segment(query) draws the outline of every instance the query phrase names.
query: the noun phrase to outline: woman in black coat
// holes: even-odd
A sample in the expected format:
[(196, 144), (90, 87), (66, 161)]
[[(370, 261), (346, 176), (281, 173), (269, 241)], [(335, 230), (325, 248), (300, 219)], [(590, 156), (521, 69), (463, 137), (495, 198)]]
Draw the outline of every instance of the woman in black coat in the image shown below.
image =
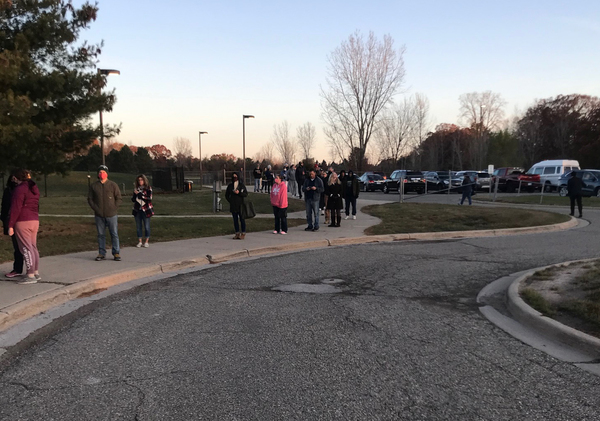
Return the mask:
[[(2, 198), (0, 214), (0, 218), (2, 221), (4, 234), (8, 236), (8, 227), (10, 215), (10, 211), (12, 196), (14, 190), (18, 184), (15, 175), (11, 174), (8, 180), (6, 189), (4, 191)], [(13, 278), (21, 276), (23, 269), (23, 256), (19, 249), (17, 242), (17, 235), (11, 236), (14, 250), (14, 257), (13, 270), (5, 275), (8, 278)]]
[(335, 172), (332, 172), (329, 178), (328, 183), (327, 193), (328, 197), (327, 204), (327, 209), (331, 210), (331, 224), (327, 225), (330, 227), (340, 227), (341, 215), (341, 210), (343, 207), (343, 186)]
[[(246, 187), (240, 179), (238, 173), (234, 172), (232, 176), (232, 182), (227, 187), (225, 195), (226, 200), (230, 203), (230, 211), (232, 214), (234, 222), (235, 234), (234, 239), (244, 240), (246, 233), (246, 227), (245, 220), (242, 215), (242, 208), (244, 201), (244, 199), (248, 194)], [(240, 230), (240, 224), (241, 226), (241, 233)]]

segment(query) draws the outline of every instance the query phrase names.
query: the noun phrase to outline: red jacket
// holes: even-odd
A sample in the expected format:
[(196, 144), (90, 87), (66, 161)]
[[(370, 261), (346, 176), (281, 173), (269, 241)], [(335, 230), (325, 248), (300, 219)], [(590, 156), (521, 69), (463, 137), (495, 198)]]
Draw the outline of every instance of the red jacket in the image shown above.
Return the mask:
[(39, 199), (40, 195), (38, 187), (31, 179), (20, 183), (13, 192), (10, 210), (10, 217), (8, 225), (9, 228), (14, 228), (16, 222), (29, 221), (34, 221), (39, 220)]

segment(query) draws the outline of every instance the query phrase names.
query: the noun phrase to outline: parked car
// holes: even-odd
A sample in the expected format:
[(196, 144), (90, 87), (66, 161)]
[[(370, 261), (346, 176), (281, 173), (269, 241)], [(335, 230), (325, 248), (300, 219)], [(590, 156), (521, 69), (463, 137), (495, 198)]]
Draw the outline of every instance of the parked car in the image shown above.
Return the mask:
[(402, 183), (403, 189), (403, 193), (414, 192), (422, 195), (425, 191), (425, 181), (423, 173), (419, 171), (405, 170), (395, 170), (388, 179), (384, 181), (383, 192), (387, 194), (391, 191), (400, 191), (399, 188), (400, 183)]
[(427, 173), (426, 172), (425, 177), (428, 191), (432, 191), (436, 190), (440, 191), (449, 189), (453, 192), (459, 192), (461, 188), (462, 178), (457, 177), (455, 172), (452, 172), (451, 177), (449, 175), (449, 171), (431, 171)]
[(477, 191), (478, 175), (477, 171), (460, 171), (456, 173), (456, 177), (460, 178), (461, 180), (461, 186), (465, 175), (468, 175), (471, 181), (473, 191)]
[(579, 170), (580, 168), (578, 161), (574, 160), (560, 159), (562, 160), (547, 160), (535, 163), (527, 173), (540, 175), (540, 180), (544, 187), (544, 191), (549, 192), (559, 188), (560, 185), (559, 180), (562, 175), (573, 170)]
[(489, 189), (491, 185), (491, 176), (489, 173), (485, 172), (478, 172), (477, 175), (477, 186), (476, 186), (478, 190), (489, 190)]
[(382, 176), (377, 174), (371, 174), (365, 173), (358, 178), (360, 190), (367, 192), (368, 191), (383, 190), (384, 181)]
[[(588, 197), (595, 196), (600, 197), (600, 170), (592, 170), (585, 169), (583, 170), (574, 170), (576, 177), (581, 178), (583, 183), (583, 187), (582, 190), (583, 196)], [(559, 180), (559, 186), (558, 191), (560, 196), (567, 196), (568, 193), (567, 186), (568, 181), (571, 176), (572, 171), (562, 175)]]
[(510, 193), (513, 193), (519, 189), (531, 192), (542, 186), (539, 174), (526, 174), (522, 168), (514, 167), (503, 167), (495, 170), (493, 174), (492, 181), (493, 187), (498, 179), (498, 191), (502, 191)]
[(382, 176), (382, 177), (384, 180), (388, 178), (387, 177), (384, 172), (380, 171), (366, 171), (362, 174), (374, 174)]

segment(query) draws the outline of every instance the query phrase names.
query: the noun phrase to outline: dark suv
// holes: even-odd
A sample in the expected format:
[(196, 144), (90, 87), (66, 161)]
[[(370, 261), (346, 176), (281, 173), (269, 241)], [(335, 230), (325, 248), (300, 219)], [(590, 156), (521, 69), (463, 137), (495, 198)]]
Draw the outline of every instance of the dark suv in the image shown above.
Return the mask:
[[(575, 170), (576, 177), (581, 178), (583, 182), (582, 195), (586, 197), (595, 196), (600, 196), (600, 170), (586, 170)], [(559, 187), (558, 190), (560, 196), (567, 196), (568, 193), (567, 186), (568, 181), (571, 176), (571, 171), (562, 175), (559, 179), (558, 183)]]
[(389, 178), (384, 181), (383, 192), (387, 194), (391, 191), (399, 191), (399, 185), (402, 181), (403, 191), (405, 193), (413, 191), (421, 194), (425, 192), (425, 181), (423, 173), (419, 171), (403, 170), (395, 170), (390, 176)]

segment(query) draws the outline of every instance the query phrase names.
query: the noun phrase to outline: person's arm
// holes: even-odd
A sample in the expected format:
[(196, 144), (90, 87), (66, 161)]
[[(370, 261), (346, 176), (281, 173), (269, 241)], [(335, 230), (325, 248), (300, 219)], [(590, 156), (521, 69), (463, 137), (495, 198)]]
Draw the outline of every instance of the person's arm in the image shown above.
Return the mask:
[(25, 189), (17, 188), (13, 191), (13, 195), (11, 199), (10, 214), (8, 224), (8, 228), (14, 228), (15, 223), (20, 215), (25, 199)]
[(90, 186), (88, 193), (88, 203), (91, 208), (94, 212), (95, 214), (99, 214), (101, 213), (99, 208), (97, 204), (94, 201), (94, 195), (93, 186)]
[(320, 178), (316, 178), (317, 182), (316, 181), (317, 192), (320, 194), (324, 192), (324, 186), (323, 182)]

